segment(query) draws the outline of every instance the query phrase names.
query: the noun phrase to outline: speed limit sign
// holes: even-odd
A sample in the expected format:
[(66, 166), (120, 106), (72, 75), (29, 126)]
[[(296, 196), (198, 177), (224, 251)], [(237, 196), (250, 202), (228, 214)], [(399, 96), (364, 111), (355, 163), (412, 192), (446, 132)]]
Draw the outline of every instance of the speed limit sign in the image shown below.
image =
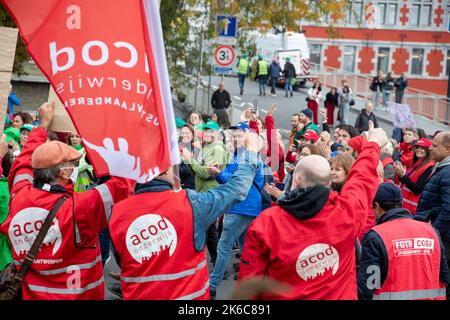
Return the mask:
[(233, 47), (226, 45), (221, 45), (216, 48), (214, 55), (214, 59), (217, 66), (222, 68), (226, 67), (230, 67), (233, 63), (235, 59), (235, 52)]

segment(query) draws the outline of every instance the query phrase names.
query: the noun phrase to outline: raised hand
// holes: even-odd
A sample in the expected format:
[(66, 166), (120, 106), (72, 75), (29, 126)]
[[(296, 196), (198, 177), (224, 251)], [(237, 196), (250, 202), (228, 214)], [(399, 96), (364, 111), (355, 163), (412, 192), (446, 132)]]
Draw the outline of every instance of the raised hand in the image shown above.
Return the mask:
[(7, 135), (3, 134), (0, 140), (0, 159), (4, 157), (8, 152), (9, 148), (8, 149), (8, 145), (5, 140)]
[(47, 129), (50, 125), (53, 119), (54, 114), (55, 110), (55, 101), (50, 101), (52, 102), (46, 102), (39, 107), (38, 112), (40, 121), (39, 126), (44, 128)]
[(268, 110), (267, 115), (273, 115), (273, 113), (277, 110), (276, 103), (273, 103)]
[(368, 131), (368, 141), (372, 142), (376, 142), (379, 146), (381, 148), (383, 148), (389, 141), (388, 137), (386, 133), (383, 129), (379, 128), (377, 128)]
[(193, 153), (186, 148), (185, 147), (181, 149), (182, 153), (182, 159), (185, 161), (189, 161), (187, 162), (191, 161), (192, 157), (193, 157)]
[(369, 130), (371, 130), (375, 128), (374, 123), (372, 120), (369, 120), (368, 123)]

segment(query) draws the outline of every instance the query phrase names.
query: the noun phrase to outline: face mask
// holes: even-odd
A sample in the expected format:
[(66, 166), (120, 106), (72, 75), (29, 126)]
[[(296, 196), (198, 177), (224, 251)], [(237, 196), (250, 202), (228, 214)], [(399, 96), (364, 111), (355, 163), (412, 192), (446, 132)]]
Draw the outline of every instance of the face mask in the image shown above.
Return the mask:
[(73, 184), (75, 184), (78, 178), (78, 167), (74, 167), (73, 171), (70, 177), (69, 177)]

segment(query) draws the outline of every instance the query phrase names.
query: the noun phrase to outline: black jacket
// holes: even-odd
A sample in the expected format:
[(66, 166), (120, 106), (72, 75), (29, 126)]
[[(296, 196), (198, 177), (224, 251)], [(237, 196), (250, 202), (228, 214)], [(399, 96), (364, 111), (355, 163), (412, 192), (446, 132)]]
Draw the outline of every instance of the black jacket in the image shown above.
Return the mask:
[(368, 131), (369, 126), (368, 124), (369, 120), (372, 120), (376, 129), (377, 127), (378, 129), (379, 125), (377, 119), (374, 113), (373, 112), (369, 115), (367, 115), (366, 111), (364, 108), (358, 116), (355, 122), (355, 128), (356, 128), (361, 132)]
[(377, 91), (379, 89), (381, 91), (383, 90), (385, 85), (385, 81), (384, 78), (380, 78), (377, 76), (375, 76), (372, 81), (371, 85), (370, 86), (370, 90), (373, 91)]
[(291, 62), (287, 61), (286, 62), (284, 68), (283, 73), (286, 79), (287, 78), (295, 78), (296, 76), (296, 72), (295, 67)]
[(231, 98), (229, 93), (225, 90), (221, 93), (219, 89), (213, 93), (211, 100), (211, 104), (214, 110), (215, 109), (227, 109), (231, 104)]
[(337, 93), (334, 95), (331, 94), (331, 92), (329, 92), (326, 94), (326, 98), (324, 102), (325, 107), (327, 102), (333, 104), (331, 105), (337, 106), (339, 103), (339, 99), (338, 101), (339, 95)]
[[(388, 271), (388, 253), (383, 241), (375, 231), (371, 230), (364, 235), (362, 246), (362, 252), (357, 280), (358, 286), (358, 298), (361, 300), (372, 300), (375, 289), (369, 289), (367, 285), (369, 277), (373, 276), (373, 267), (377, 265), (380, 269), (380, 287), (382, 287), (387, 277)], [(402, 208), (387, 211), (376, 224), (381, 224), (395, 219), (404, 218), (413, 219), (409, 211)], [(441, 282), (448, 283), (449, 281), (449, 275), (447, 263), (445, 257), (445, 250), (441, 239), (440, 241), (441, 254), (440, 273), (439, 278)], [(440, 240), (439, 232), (436, 230), (437, 234)]]

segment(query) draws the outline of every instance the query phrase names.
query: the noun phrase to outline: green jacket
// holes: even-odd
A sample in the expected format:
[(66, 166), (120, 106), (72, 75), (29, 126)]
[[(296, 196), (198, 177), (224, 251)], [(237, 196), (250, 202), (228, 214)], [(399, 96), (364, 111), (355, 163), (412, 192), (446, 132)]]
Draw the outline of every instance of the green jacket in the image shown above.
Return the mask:
[(305, 126), (302, 130), (297, 132), (294, 137), (294, 145), (297, 149), (298, 148), (298, 144), (297, 140), (300, 140), (302, 135), (304, 135), (308, 130), (312, 130), (319, 134), (319, 130), (318, 126), (311, 122)]
[(197, 192), (204, 192), (209, 190), (219, 185), (218, 184), (217, 181), (208, 174), (207, 169), (207, 165), (212, 165), (216, 163), (220, 163), (221, 165), (220, 169), (223, 170), (227, 163), (227, 156), (225, 150), (224, 144), (218, 141), (204, 146), (200, 152), (198, 156), (198, 161), (192, 158), (189, 164), (189, 167), (195, 177), (195, 186)]
[[(0, 224), (6, 220), (8, 214), (9, 208), (8, 209), (9, 204), (10, 196), (8, 188), (7, 178), (3, 176), (0, 180)], [(7, 236), (0, 233), (0, 271), (4, 269), (12, 260), (11, 247)]]

